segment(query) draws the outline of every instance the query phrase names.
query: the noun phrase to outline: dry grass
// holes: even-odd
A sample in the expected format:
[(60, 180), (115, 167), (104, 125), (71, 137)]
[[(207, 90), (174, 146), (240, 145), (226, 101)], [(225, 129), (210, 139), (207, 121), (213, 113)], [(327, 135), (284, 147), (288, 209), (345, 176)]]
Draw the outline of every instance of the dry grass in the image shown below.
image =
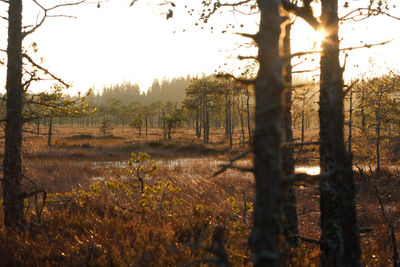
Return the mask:
[[(53, 266), (191, 266), (206, 266), (205, 259), (215, 258), (213, 236), (216, 231), (223, 229), (224, 246), (233, 266), (251, 266), (250, 253), (247, 241), (251, 226), (251, 212), (244, 212), (244, 203), (252, 204), (254, 197), (252, 175), (229, 170), (214, 179), (212, 175), (218, 168), (218, 164), (239, 151), (238, 138), (233, 152), (228, 152), (222, 130), (217, 132), (210, 145), (204, 145), (193, 137), (194, 131), (174, 133), (172, 142), (164, 142), (161, 131), (151, 130), (148, 137), (142, 137), (139, 141), (131, 128), (119, 128), (114, 131), (114, 137), (101, 137), (96, 129), (70, 128), (56, 128), (55, 144), (48, 149), (46, 138), (26, 135), (24, 141), (24, 173), (34, 179), (51, 194), (43, 214), (44, 224), (39, 228), (33, 226), (25, 233), (7, 240), (3, 224), (0, 225), (0, 266)], [(380, 189), (390, 219), (398, 231), (400, 174), (383, 171), (379, 177), (370, 172), (357, 177), (358, 200), (357, 207), (361, 227), (368, 230), (361, 235), (363, 253), (362, 260), (364, 266), (387, 266), (391, 264), (391, 244), (387, 225), (383, 219), (378, 203), (373, 193), (376, 187)], [(151, 154), (158, 164), (159, 169), (144, 181), (151, 190), (143, 196), (137, 188), (129, 190), (117, 184), (126, 181), (125, 162), (132, 153), (142, 151)], [(303, 237), (319, 239), (319, 203), (318, 190), (315, 185), (297, 188), (300, 233)], [(319, 249), (316, 245), (302, 242), (299, 248), (290, 250), (284, 244), (281, 251), (285, 256), (285, 266), (319, 266)], [(302, 155), (305, 161), (318, 152), (313, 148), (306, 148)], [(309, 140), (315, 140), (316, 129), (309, 129)], [(249, 158), (241, 164), (251, 164)], [(4, 214), (0, 210), (0, 221)]]

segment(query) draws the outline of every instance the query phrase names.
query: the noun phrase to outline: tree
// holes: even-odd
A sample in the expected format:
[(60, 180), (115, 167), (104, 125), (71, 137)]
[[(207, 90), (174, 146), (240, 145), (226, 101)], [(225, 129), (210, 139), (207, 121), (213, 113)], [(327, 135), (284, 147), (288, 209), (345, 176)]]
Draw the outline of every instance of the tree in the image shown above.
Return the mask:
[(16, 0), (14, 1), (9, 1), (8, 22), (9, 20), (7, 55), (8, 60), (7, 67), (7, 80), (6, 84), (7, 96), (7, 110), (5, 132), (5, 151), (3, 165), (3, 193), (4, 221), (5, 225), (8, 230), (23, 230), (25, 226), (24, 211), (24, 199), (21, 198), (22, 172), (21, 166), (22, 164), (21, 154), (22, 138), (22, 117), (23, 97), (22, 74), (22, 42), (23, 38), (22, 29), (22, 0)]
[(7, 59), (7, 74), (6, 89), (7, 93), (6, 104), (7, 108), (5, 132), (5, 148), (3, 164), (3, 190), (4, 222), (8, 232), (25, 229), (24, 208), (24, 199), (21, 188), (22, 182), (22, 172), (21, 168), (22, 162), (21, 156), (22, 148), (22, 132), (23, 116), (22, 112), (24, 92), (32, 82), (41, 80), (36, 71), (31, 72), (27, 72), (28, 79), (22, 83), (23, 73), (23, 58), (32, 66), (42, 71), (46, 75), (65, 84), (63, 81), (55, 76), (35, 62), (30, 56), (23, 52), (22, 45), (23, 39), (27, 36), (35, 32), (55, 10), (62, 7), (78, 5), (83, 2), (63, 3), (47, 8), (35, 1), (35, 3), (43, 12), (37, 18), (36, 24), (22, 27), (22, 0), (16, 0), (14, 1), (5, 1), (8, 5), (8, 30)]
[(44, 119), (48, 119), (48, 146), (51, 146), (51, 142), (54, 118), (71, 117), (92, 114), (98, 110), (89, 106), (86, 102), (87, 96), (91, 94), (91, 89), (83, 95), (79, 93), (77, 97), (73, 98), (65, 96), (61, 90), (65, 89), (61, 84), (54, 84), (51, 88), (51, 92), (44, 92), (37, 94), (25, 95), (26, 100), (24, 101), (23, 120), (24, 123), (32, 121), (39, 121)]
[[(376, 152), (376, 169), (379, 173), (381, 166), (381, 142), (388, 137), (391, 126), (399, 124), (399, 118), (400, 110), (393, 96), (399, 89), (399, 76), (392, 74), (363, 80), (355, 86), (355, 91), (357, 92), (358, 108), (356, 115), (361, 116), (361, 125), (363, 132), (366, 137), (368, 142), (375, 142)], [(372, 126), (374, 129), (374, 134), (369, 133)]]
[[(139, 139), (141, 137), (142, 129), (144, 122), (143, 113), (139, 112), (140, 113), (137, 113), (134, 119), (131, 123), (130, 126), (138, 131), (138, 135)], [(146, 136), (147, 134), (147, 127), (146, 129)]]
[(162, 117), (163, 122), (164, 134), (165, 132), (167, 137), (168, 135), (168, 140), (171, 140), (171, 136), (172, 130), (177, 128), (181, 127), (182, 123), (184, 119), (183, 113), (183, 109), (175, 109), (175, 110), (167, 114)]
[(326, 266), (360, 266), (360, 256), (361, 252), (355, 202), (355, 187), (352, 166), (352, 155), (346, 152), (343, 133), (344, 121), (343, 105), (344, 101), (343, 82), (343, 71), (339, 61), (339, 55), (340, 51), (338, 33), (339, 29), (338, 0), (321, 0), (321, 23), (314, 17), (311, 5), (312, 0), (304, 0), (302, 8), (288, 1), (284, 0), (284, 7), (289, 11), (304, 19), (316, 30), (324, 30), (327, 36), (322, 43), (320, 89), (320, 107), (319, 111), (320, 127), (320, 165), (321, 169), (320, 190), (321, 230), (321, 265)]
[(320, 108), (319, 112), (320, 124), (320, 162), (322, 178), (320, 182), (321, 232), (321, 263), (325, 266), (360, 266), (360, 257), (361, 253), (355, 201), (355, 187), (352, 166), (352, 156), (346, 150), (343, 133), (344, 121), (343, 105), (344, 101), (343, 84), (343, 70), (340, 65), (339, 58), (339, 42), (338, 33), (339, 29), (338, 6), (337, 0), (323, 0), (321, 8), (322, 12), (321, 18), (323, 28), (326, 32), (327, 36), (322, 43), (320, 89)]
[[(286, 88), (283, 99), (282, 123), (283, 133), (283, 138), (287, 144), (293, 142), (292, 117), (291, 111), (292, 109), (292, 66), (290, 57), (291, 51), (291, 40), (290, 42), (291, 34), (292, 22), (288, 21), (285, 26), (285, 34), (283, 40), (283, 53), (287, 59), (283, 66), (284, 80)], [(284, 233), (289, 246), (293, 247), (297, 247), (298, 243), (298, 235), (297, 204), (296, 191), (292, 186), (288, 186), (287, 190), (283, 193), (284, 199), (284, 210), (285, 218)], [(283, 146), (281, 151), (282, 159), (282, 171), (287, 178), (295, 173), (294, 151), (293, 146)]]
[(104, 136), (111, 135), (112, 133), (113, 128), (114, 128), (109, 120), (105, 119), (104, 118), (100, 124), (99, 130), (102, 135)]
[[(311, 122), (312, 115), (315, 111), (313, 105), (309, 103), (317, 99), (315, 97), (319, 91), (316, 84), (312, 82), (306, 85), (301, 87), (294, 90), (294, 101), (297, 102), (300, 107), (298, 109), (294, 109), (295, 112), (299, 110), (298, 115), (301, 121), (301, 135), (300, 139), (302, 143), (305, 141), (305, 131), (306, 127), (308, 128)], [(303, 149), (303, 146), (300, 146), (301, 150)]]
[(254, 227), (249, 240), (253, 254), (254, 266), (280, 266), (279, 241), (282, 201), (281, 191), (282, 175), (280, 165), (281, 121), (281, 99), (283, 90), (282, 77), (282, 63), (279, 53), (279, 46), (280, 28), (282, 19), (279, 13), (280, 5), (280, 0), (271, 0), (267, 1), (257, 0), (260, 13), (260, 24), (258, 33), (253, 38), (258, 47), (259, 70), (255, 82), (255, 91), (256, 103), (255, 120), (256, 126), (253, 139), (256, 196), (254, 214)]
[(221, 96), (221, 90), (224, 86), (217, 80), (213, 77), (205, 77), (201, 78), (197, 78), (193, 79), (191, 84), (187, 87), (186, 92), (186, 96), (184, 102), (187, 109), (195, 111), (196, 125), (196, 136), (199, 138), (201, 135), (201, 129), (203, 129), (203, 140), (205, 144), (209, 143), (210, 127), (210, 118), (219, 105), (219, 96)]
[[(321, 230), (321, 263), (325, 266), (360, 266), (360, 240), (355, 205), (355, 188), (352, 167), (352, 153), (347, 153), (344, 142), (343, 129), (344, 122), (343, 107), (344, 98), (343, 69), (339, 62), (339, 55), (340, 51), (338, 33), (339, 29), (338, 0), (321, 0), (321, 24), (314, 16), (310, 4), (310, 0), (305, 1), (303, 6), (299, 7), (288, 1), (284, 0), (285, 8), (306, 20), (315, 30), (324, 30), (327, 35), (322, 43), (320, 89), (320, 108), (319, 112), (320, 124), (320, 154), (321, 176), (320, 184)], [(387, 14), (383, 11), (388, 8), (383, 6), (383, 1), (370, 1), (367, 8), (361, 7), (349, 12), (342, 19), (354, 19), (359, 20), (380, 14)], [(377, 9), (372, 8), (377, 2)], [(364, 116), (361, 124), (365, 123)], [(349, 7), (347, 1), (345, 7)], [(363, 47), (371, 47), (366, 45)]]

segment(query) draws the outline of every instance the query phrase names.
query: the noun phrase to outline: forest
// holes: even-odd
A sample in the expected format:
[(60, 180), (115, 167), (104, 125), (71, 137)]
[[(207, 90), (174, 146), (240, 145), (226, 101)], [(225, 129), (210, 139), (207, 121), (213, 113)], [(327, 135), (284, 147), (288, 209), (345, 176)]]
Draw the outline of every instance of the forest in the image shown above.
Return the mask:
[[(90, 88), (75, 94), (69, 91), (74, 86), (46, 65), (38, 44), (29, 37), (42, 34), (41, 28), (57, 19), (75, 19), (70, 10), (92, 7), (108, 13), (113, 0), (102, 2), (77, 1), (1, 0), (1, 19), (7, 30), (6, 48), (1, 48), (0, 72), (5, 76), (4, 90), (0, 95), (0, 163), (0, 266), (314, 266), (399, 266), (400, 204), (400, 70), (386, 66), (381, 73), (377, 71), (378, 58), (373, 58), (373, 49), (390, 45), (390, 40), (375, 39), (348, 46), (345, 30), (355, 25), (383, 17), (398, 23), (400, 12), (394, 1), (284, 0), (255, 0), (155, 1), (137, 0), (122, 2), (125, 10), (139, 9), (141, 3), (158, 8), (163, 22), (178, 20), (182, 14), (194, 18), (194, 27), (216, 31), (218, 20), (229, 14), (223, 34), (240, 35), (249, 47), (256, 48), (256, 55), (236, 55), (245, 66), (228, 66), (232, 71), (210, 69), (210, 73), (194, 73), (154, 78), (146, 91), (141, 84), (127, 80), (103, 85), (100, 91)], [(299, 20), (317, 34), (311, 40), (312, 48), (295, 50), (302, 41), (295, 36), (300, 32)], [(352, 68), (359, 68), (364, 59), (350, 56), (362, 50), (368, 58), (367, 71), (348, 78)], [(24, 7), (32, 5), (38, 10), (33, 24), (26, 24)], [(245, 32), (250, 17), (256, 18), (257, 31)], [(235, 28), (235, 23), (239, 23), (240, 33)], [(103, 54), (114, 55), (112, 49)]]

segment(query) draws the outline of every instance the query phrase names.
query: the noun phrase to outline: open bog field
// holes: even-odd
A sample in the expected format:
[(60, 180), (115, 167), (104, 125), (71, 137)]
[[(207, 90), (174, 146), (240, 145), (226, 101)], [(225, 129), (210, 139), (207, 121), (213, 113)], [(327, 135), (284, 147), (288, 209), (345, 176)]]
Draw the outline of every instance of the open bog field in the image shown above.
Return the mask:
[[(173, 134), (171, 141), (164, 141), (161, 130), (150, 129), (147, 136), (138, 137), (136, 132), (127, 127), (114, 129), (113, 136), (101, 136), (96, 128), (55, 128), (52, 147), (48, 147), (46, 135), (25, 134), (23, 146), (24, 155), (23, 174), (36, 182), (37, 187), (45, 189), (47, 193), (44, 208), (42, 200), (37, 201), (43, 224), (37, 228), (38, 214), (33, 198), (25, 203), (28, 208), (28, 219), (33, 222), (24, 237), (11, 241), (17, 252), (11, 257), (5, 247), (7, 242), (4, 228), (0, 228), (0, 266), (16, 265), (39, 266), (53, 265), (63, 266), (206, 266), (219, 260), (223, 251), (233, 266), (251, 266), (250, 251), (247, 241), (252, 224), (252, 210), (254, 198), (254, 182), (252, 173), (229, 169), (215, 177), (215, 173), (233, 157), (247, 149), (239, 146), (238, 139), (230, 151), (222, 130), (213, 132), (210, 144), (204, 145), (201, 140), (195, 138), (193, 130), (180, 130)], [(392, 263), (390, 233), (374, 193), (377, 188), (383, 198), (387, 215), (399, 233), (398, 219), (400, 215), (399, 174), (396, 170), (382, 172), (379, 178), (367, 170), (361, 174), (357, 174), (358, 212), (361, 227), (362, 261), (365, 266), (387, 266)], [(319, 202), (318, 185), (314, 182), (300, 184), (296, 187), (298, 202), (297, 210), (301, 237), (319, 240)], [(319, 249), (317, 244), (301, 241), (298, 249), (291, 249), (285, 244), (282, 248), (286, 266), (319, 266)], [(305, 148), (301, 154), (296, 147), (299, 171), (315, 173), (316, 160), (311, 157), (318, 152), (315, 147)], [(240, 166), (250, 168), (252, 164), (252, 155), (250, 154), (236, 163)], [(149, 154), (151, 158), (133, 158), (131, 165), (128, 161), (141, 152)], [(318, 133), (314, 130), (310, 130), (307, 137), (313, 141)], [(25, 178), (24, 183), (26, 191), (31, 191), (33, 185)], [(139, 165), (143, 167), (137, 174)]]

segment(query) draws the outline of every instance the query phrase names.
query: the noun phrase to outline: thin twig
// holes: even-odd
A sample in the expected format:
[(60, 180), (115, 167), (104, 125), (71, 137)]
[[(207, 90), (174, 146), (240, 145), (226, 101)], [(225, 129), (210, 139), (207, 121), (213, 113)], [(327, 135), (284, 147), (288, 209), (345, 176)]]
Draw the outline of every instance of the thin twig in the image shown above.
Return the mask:
[(398, 254), (397, 250), (398, 246), (396, 239), (395, 230), (394, 226), (390, 221), (385, 211), (385, 208), (381, 197), (378, 192), (378, 189), (375, 190), (375, 195), (379, 202), (380, 208), (382, 212), (382, 215), (385, 221), (388, 225), (391, 231), (391, 237), (393, 249), (393, 266), (396, 267), (400, 266), (399, 257), (398, 259)]
[(321, 245), (321, 241), (317, 240), (304, 237), (300, 236), (298, 236), (298, 240), (299, 239), (305, 242), (314, 244)]
[(235, 162), (247, 156), (251, 151), (252, 150), (246, 150), (240, 154), (230, 159), (229, 163), (220, 165), (220, 170), (219, 170), (212, 175), (212, 177), (215, 177), (224, 172), (228, 169), (234, 169), (245, 172), (254, 172), (254, 168), (250, 168), (242, 167), (234, 165)]
[(290, 142), (281, 144), (282, 147), (289, 147), (294, 146), (292, 147), (299, 146), (312, 145), (316, 145), (320, 144), (320, 141), (311, 141), (307, 142)]
[[(384, 45), (389, 43), (393, 41), (395, 39), (391, 39), (391, 40), (380, 42), (381, 43), (366, 44), (359, 46), (348, 47), (344, 48), (340, 48), (339, 51), (349, 51), (357, 49), (368, 48), (370, 48), (376, 46)], [(298, 57), (306, 55), (317, 54), (323, 53), (323, 51), (319, 51), (321, 50), (317, 51), (307, 51), (294, 53), (287, 56), (289, 58)]]
[(49, 72), (50, 71), (46, 69), (38, 64), (28, 55), (24, 53), (23, 56), (25, 58), (34, 66), (41, 70), (46, 74), (50, 76), (55, 80), (59, 82), (68, 88), (71, 86), (65, 82), (60, 78), (53, 74)]

